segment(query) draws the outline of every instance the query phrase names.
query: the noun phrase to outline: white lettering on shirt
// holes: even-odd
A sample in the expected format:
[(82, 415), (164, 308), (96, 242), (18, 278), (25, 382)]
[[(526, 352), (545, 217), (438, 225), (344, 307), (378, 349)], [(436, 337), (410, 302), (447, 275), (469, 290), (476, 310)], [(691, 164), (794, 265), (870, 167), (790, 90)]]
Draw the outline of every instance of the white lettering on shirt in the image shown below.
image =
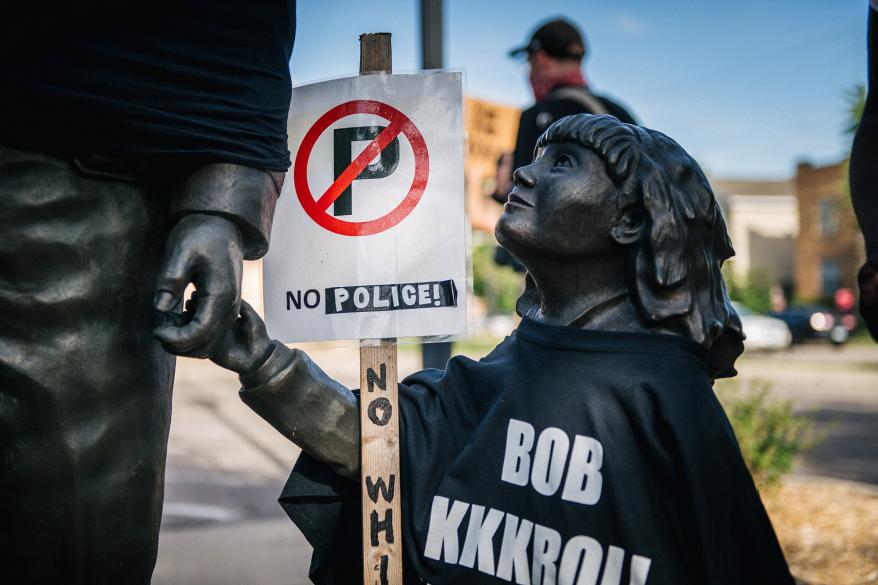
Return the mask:
[(557, 581), (556, 574), (556, 563), (561, 551), (561, 536), (556, 530), (536, 524), (534, 530), (532, 574), (531, 580), (533, 585), (555, 585)]
[(545, 496), (555, 495), (563, 483), (562, 500), (587, 505), (597, 504), (602, 491), (603, 479), (600, 469), (603, 463), (603, 447), (597, 439), (582, 435), (574, 435), (572, 450), (568, 435), (560, 428), (550, 427), (540, 432), (532, 460), (530, 455), (535, 442), (536, 430), (529, 423), (515, 419), (509, 419), (501, 476), (502, 481), (519, 486), (530, 485), (536, 492)]
[(506, 446), (501, 476), (501, 480), (516, 485), (523, 486), (527, 485), (531, 464), (530, 452), (534, 442), (534, 428), (528, 423), (514, 419), (510, 419), (507, 430)]
[(602, 475), (599, 471), (603, 462), (603, 448), (600, 442), (590, 437), (577, 435), (574, 440), (570, 463), (562, 495), (563, 500), (589, 505), (596, 504), (601, 495), (602, 487)]
[(512, 581), (513, 571), (515, 575), (515, 581), (517, 585), (530, 585), (530, 576), (527, 549), (533, 529), (533, 522), (525, 519), (521, 520), (520, 524), (517, 516), (507, 513), (505, 523), (500, 555), (497, 567), (496, 576), (507, 581)]
[(466, 538), (460, 558), (459, 564), (472, 568), (475, 562), (476, 556), (478, 556), (479, 561), (478, 570), (494, 576), (494, 558), (493, 537), (504, 517), (504, 513), (495, 509), (490, 509), (486, 518), (484, 514), (485, 507), (473, 504), (470, 510), (470, 518)]
[[(604, 548), (598, 540), (586, 535), (576, 535), (564, 542), (560, 533), (554, 529), (497, 509), (490, 509), (460, 501), (453, 501), (437, 495), (433, 499), (424, 557), (449, 564), (474, 568), (478, 558), (478, 570), (508, 582), (514, 582), (518, 585), (620, 585), (627, 552), (619, 546), (609, 546), (604, 556)], [(639, 555), (630, 555), (628, 585), (646, 585), (652, 559)], [(499, 556), (495, 566), (493, 554), (494, 542), (500, 522), (504, 522)], [(471, 515), (467, 524), (463, 550), (459, 551), (459, 532), (468, 511)]]
[(559, 428), (551, 427), (541, 432), (537, 443), (531, 476), (531, 484), (538, 493), (548, 496), (554, 495), (560, 487), (569, 450), (569, 439), (566, 433)]
[[(603, 549), (598, 541), (588, 536), (580, 535), (570, 539), (565, 546), (560, 565), (558, 583), (560, 585), (596, 585), (600, 570), (603, 554)], [(608, 555), (607, 564), (604, 570), (604, 578), (602, 584), (607, 581), (610, 568), (610, 555)], [(623, 550), (610, 546), (610, 552), (617, 550)], [(618, 576), (615, 581), (618, 583)]]
[(444, 551), (444, 562), (451, 564), (456, 564), (458, 560), (458, 529), (470, 504), (460, 501), (454, 501), (450, 513), (448, 510), (449, 498), (434, 496), (432, 504), (429, 528), (425, 548), (424, 556), (439, 561)]

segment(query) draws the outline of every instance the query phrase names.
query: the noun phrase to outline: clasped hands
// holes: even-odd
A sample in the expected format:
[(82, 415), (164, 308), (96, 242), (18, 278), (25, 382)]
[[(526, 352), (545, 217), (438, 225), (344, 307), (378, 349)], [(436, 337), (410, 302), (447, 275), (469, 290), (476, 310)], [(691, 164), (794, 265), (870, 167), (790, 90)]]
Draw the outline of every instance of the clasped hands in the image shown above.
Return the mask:
[[(195, 213), (183, 217), (171, 231), (163, 264), (158, 277), (154, 305), (163, 316), (163, 321), (154, 331), (154, 335), (169, 353), (186, 357), (211, 358), (219, 365), (243, 375), (251, 372), (264, 362), (271, 350), (271, 344), (262, 321), (251, 307), (240, 299), (244, 246), (241, 231), (234, 222), (220, 215)], [(197, 288), (191, 299), (184, 304), (183, 294), (190, 282)]]

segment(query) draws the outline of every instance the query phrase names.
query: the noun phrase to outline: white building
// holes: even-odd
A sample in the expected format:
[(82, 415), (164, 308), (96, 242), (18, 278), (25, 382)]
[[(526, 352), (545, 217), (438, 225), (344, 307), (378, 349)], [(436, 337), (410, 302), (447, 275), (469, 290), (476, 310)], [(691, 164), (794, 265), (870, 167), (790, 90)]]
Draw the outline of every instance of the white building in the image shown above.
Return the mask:
[(755, 270), (765, 270), (773, 282), (789, 285), (794, 281), (795, 244), (799, 229), (798, 206), (791, 180), (781, 181), (733, 180), (713, 179), (711, 184), (722, 209), (736, 254), (730, 262), (734, 275), (743, 278)]

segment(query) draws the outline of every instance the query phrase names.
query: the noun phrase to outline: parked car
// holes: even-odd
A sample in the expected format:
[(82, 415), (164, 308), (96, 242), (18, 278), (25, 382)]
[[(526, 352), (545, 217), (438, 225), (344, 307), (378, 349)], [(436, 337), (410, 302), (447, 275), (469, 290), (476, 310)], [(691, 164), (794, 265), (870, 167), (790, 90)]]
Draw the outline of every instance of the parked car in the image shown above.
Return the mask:
[(824, 339), (835, 345), (841, 345), (847, 342), (851, 333), (857, 327), (857, 318), (853, 313), (840, 311), (821, 305), (799, 305), (790, 307), (786, 311), (770, 313), (775, 317), (784, 321), (788, 326), (793, 335), (793, 343), (799, 343), (811, 339)]
[(792, 344), (793, 336), (790, 329), (784, 321), (774, 317), (758, 314), (741, 304), (733, 302), (733, 306), (741, 319), (743, 331), (746, 337), (744, 344), (746, 350), (780, 350), (789, 348)]

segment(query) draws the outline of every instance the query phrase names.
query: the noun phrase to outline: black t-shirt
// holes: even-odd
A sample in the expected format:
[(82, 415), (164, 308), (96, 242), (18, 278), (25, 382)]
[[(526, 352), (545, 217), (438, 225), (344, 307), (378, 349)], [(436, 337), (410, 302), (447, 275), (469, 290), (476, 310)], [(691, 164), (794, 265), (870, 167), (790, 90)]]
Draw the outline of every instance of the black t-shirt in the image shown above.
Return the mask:
[[(793, 583), (774, 533), (740, 453), (733, 431), (709, 384), (702, 348), (686, 339), (666, 335), (602, 332), (550, 326), (526, 318), (512, 336), (479, 363), (459, 356), (450, 361), (446, 371), (428, 370), (410, 376), (400, 384), (401, 438), (401, 494), (406, 583), (568, 583), (614, 585), (683, 585), (688, 584), (789, 585)], [(333, 475), (324, 465), (302, 455), (281, 497), (281, 503), (315, 548), (311, 575), (316, 583), (359, 583), (359, 499), (356, 484)]]
[[(850, 163), (850, 182), (852, 202), (865, 240), (867, 259), (878, 268), (878, 165), (875, 160), (878, 156), (878, 13), (873, 6), (869, 11), (868, 40), (868, 92), (853, 144)], [(878, 332), (878, 316), (868, 315), (877, 322), (870, 326)]]
[[(586, 113), (596, 113), (589, 110), (578, 100), (562, 97), (558, 97), (558, 93), (550, 93), (548, 97), (522, 112), (520, 118), (515, 148), (513, 155), (513, 169), (530, 164), (533, 158), (533, 153), (536, 142), (539, 137), (551, 123), (565, 116)], [(633, 124), (637, 123), (631, 114), (622, 106), (606, 97), (591, 94), (603, 106), (607, 113), (614, 116), (623, 122)]]
[(161, 0), (142, 2), (83, 0), (61, 3), (17, 2), (18, 15), (3, 18), (0, 63), (0, 143), (25, 149), (74, 154), (96, 153), (126, 157), (171, 157), (207, 162), (231, 162), (282, 172), (290, 165), (285, 131), (291, 92), (289, 65), (295, 30), (295, 0)]

